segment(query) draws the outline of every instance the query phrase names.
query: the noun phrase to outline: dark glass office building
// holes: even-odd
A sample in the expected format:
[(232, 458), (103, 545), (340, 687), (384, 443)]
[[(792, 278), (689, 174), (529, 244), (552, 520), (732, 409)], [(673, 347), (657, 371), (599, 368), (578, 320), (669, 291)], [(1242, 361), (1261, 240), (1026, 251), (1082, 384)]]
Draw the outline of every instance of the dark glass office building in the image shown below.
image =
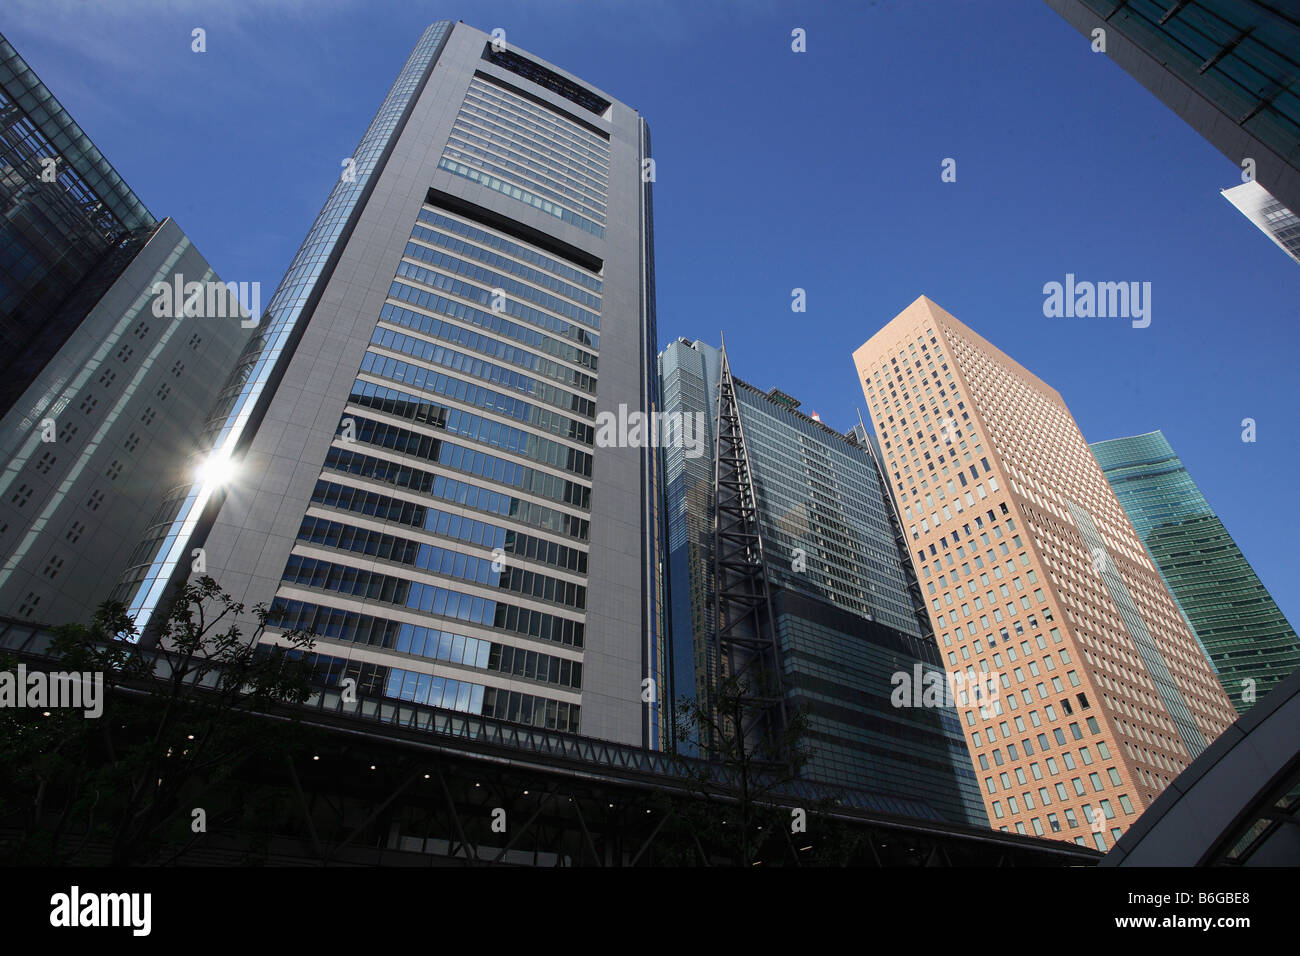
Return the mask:
[(1158, 432), (1094, 443), (1090, 446), (1120, 502), (1219, 675), (1220, 681), (1238, 712), (1244, 712), (1300, 666), (1300, 644), (1294, 631), (1164, 436)]
[(649, 131), (641, 115), (578, 78), (462, 23), (441, 21), (424, 31), (355, 151), (352, 175), (341, 176), (301, 246), (210, 416), (208, 437), (214, 458), (231, 464), (226, 480), (178, 484), (138, 548), (120, 593), (147, 618), (174, 582), (189, 575), (189, 552), (202, 543), (209, 573), (247, 605), (266, 602), (285, 615), (268, 639), (295, 625), (313, 629), (331, 682), (354, 676), (371, 693), (651, 748), (661, 745), (661, 708), (647, 681), (660, 677), (660, 517), (655, 454), (640, 443), (596, 440), (602, 415), (647, 414), (656, 400), (654, 284)]
[[(53, 624), (86, 619), (111, 592), (128, 556), (122, 542), (137, 540), (148, 525), (160, 495), (191, 472), (207, 411), (237, 354), (251, 334), (237, 303), (175, 222), (155, 218), (6, 39), (0, 39), (0, 379), (0, 615)], [(155, 284), (173, 289), (177, 281), (201, 283), (221, 310), (156, 308)]]
[[(917, 674), (945, 673), (932, 637), (918, 613), (918, 595), (864, 431), (842, 435), (799, 410), (800, 401), (776, 388), (766, 393), (735, 378), (735, 388), (752, 473), (785, 696), (790, 706), (808, 710), (810, 728), (806, 744), (814, 753), (803, 774), (810, 780), (870, 791), (892, 802), (897, 812), (983, 826), (989, 824), (954, 707), (895, 706), (900, 673), (911, 683)], [(704, 343), (681, 339), (670, 344), (659, 356), (665, 414), (698, 415), (704, 432), (698, 441), (667, 442), (663, 452), (667, 520), (674, 693), (678, 699), (698, 697), (718, 671), (712, 648), (714, 458), (721, 351)]]
[(1104, 31), (1105, 53), (1234, 163), (1253, 160), (1253, 177), (1286, 208), (1300, 210), (1300, 91), (1294, 83), (1300, 72), (1300, 11), (1287, 0), (1048, 0), (1047, 4), (1090, 40), (1098, 29)]

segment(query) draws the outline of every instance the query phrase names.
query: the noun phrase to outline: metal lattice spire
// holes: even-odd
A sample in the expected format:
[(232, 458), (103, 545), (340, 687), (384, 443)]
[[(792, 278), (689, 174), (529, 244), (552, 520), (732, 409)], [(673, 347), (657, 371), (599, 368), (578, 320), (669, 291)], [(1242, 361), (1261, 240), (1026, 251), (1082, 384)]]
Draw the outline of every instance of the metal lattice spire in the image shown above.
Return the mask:
[(713, 572), (714, 648), (720, 679), (731, 679), (738, 691), (739, 728), (731, 730), (748, 750), (762, 750), (775, 757), (787, 718), (778, 646), (752, 474), (724, 339), (722, 343), (715, 450), (713, 529)]

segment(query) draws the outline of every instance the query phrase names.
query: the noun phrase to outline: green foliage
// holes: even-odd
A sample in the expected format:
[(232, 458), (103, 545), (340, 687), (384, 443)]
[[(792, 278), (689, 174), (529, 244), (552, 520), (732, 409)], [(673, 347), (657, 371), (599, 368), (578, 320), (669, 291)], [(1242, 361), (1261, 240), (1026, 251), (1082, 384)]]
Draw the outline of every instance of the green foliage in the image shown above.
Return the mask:
[[(312, 637), (297, 630), (278, 637), (279, 647), (257, 649), (270, 617), (264, 605), (251, 610), (256, 626), (246, 636), (238, 622), (245, 609), (208, 576), (185, 585), (159, 623), (159, 639), (152, 649), (141, 648), (135, 626), (120, 603), (105, 602), (88, 625), (71, 624), (59, 629), (51, 645), (49, 669), (103, 674), (103, 713), (96, 720), (70, 708), (0, 710), (0, 822), (21, 835), (0, 845), (0, 860), (9, 864), (62, 865), (102, 860), (117, 865), (173, 862), (202, 840), (204, 832), (194, 832), (194, 810), (202, 807), (209, 828), (223, 821), (238, 821), (258, 796), (227, 786), (233, 774), (251, 762), (285, 757), (299, 746), (303, 731), (294, 721), (292, 707), (310, 697)], [(283, 714), (288, 720), (266, 719), (268, 714)], [(16, 661), (3, 661), (0, 665), (12, 671)], [(82, 854), (94, 847), (94, 859)]]
[(707, 702), (682, 698), (677, 707), (677, 736), (679, 745), (691, 745), (709, 758), (708, 766), (681, 760), (680, 771), (699, 798), (680, 802), (673, 810), (685, 826), (677, 828), (678, 838), (668, 851), (674, 862), (712, 863), (715, 858), (737, 866), (750, 866), (765, 857), (798, 858), (790, 836), (791, 807), (775, 798), (784, 786), (798, 779), (814, 752), (803, 743), (810, 724), (806, 708), (788, 711), (783, 725), (772, 730), (764, 727), (753, 700), (774, 698), (779, 692), (771, 676), (760, 672), (744, 678), (727, 677), (718, 681)]

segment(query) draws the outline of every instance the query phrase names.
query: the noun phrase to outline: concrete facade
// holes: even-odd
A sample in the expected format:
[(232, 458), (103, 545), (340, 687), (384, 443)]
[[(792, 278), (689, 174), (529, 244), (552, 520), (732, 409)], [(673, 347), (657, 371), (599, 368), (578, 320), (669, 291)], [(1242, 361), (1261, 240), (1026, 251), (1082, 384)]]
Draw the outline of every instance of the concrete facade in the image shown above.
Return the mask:
[[(0, 614), (58, 624), (87, 621), (99, 604), (113, 596), (119, 573), (129, 564), (131, 546), (143, 535), (163, 494), (193, 469), (208, 411), (222, 378), (251, 334), (237, 313), (221, 317), (155, 315), (154, 283), (172, 285), (177, 274), (189, 281), (216, 282), (215, 273), (174, 222), (166, 219), (28, 387), (0, 425), (4, 470), (0, 477)], [(232, 314), (239, 303), (227, 300)]]
[(1300, 217), (1278, 201), (1256, 180), (1221, 191), (1221, 194), (1276, 245), (1295, 261), (1300, 262)]
[(993, 826), (1108, 849), (1139, 814), (1236, 717), (1217, 677), (1111, 489), (1059, 393), (924, 296), (874, 334), (853, 356), (885, 459), (884, 464), (921, 577), (931, 620), (950, 673), (965, 673), (979, 694), (959, 693), (959, 711)]
[[(380, 665), (398, 696), (399, 675), (414, 674), (417, 688), (470, 686), (471, 697), (441, 704), (486, 713), (497, 695), (515, 694), (513, 719), (624, 743), (657, 745), (654, 709), (642, 700), (642, 686), (658, 643), (655, 578), (645, 573), (657, 536), (646, 448), (593, 446), (591, 426), (604, 411), (647, 410), (655, 390), (652, 260), (648, 248), (649, 195), (640, 175), (648, 137), (641, 116), (549, 64), (509, 47), (510, 60), (494, 61), (488, 34), (444, 21), (426, 33), (368, 136), (356, 153), (378, 156), (357, 170), (367, 181), (305, 300), (287, 346), (250, 417), (258, 423), (207, 533), (199, 523), (209, 573), (246, 605), (273, 601), (380, 618), (397, 631), (374, 639), (323, 636), (315, 649), (329, 660)], [(452, 515), (452, 525), (485, 522), (491, 534), (528, 535), (546, 545), (582, 552), (582, 572), (511, 554), (477, 582), (463, 569), (493, 561), (497, 550), (480, 541), (340, 509), (317, 496), (322, 482)], [(425, 570), (311, 541), (303, 532), (307, 518), (405, 540)], [(321, 588), (290, 573), (307, 560), (397, 580), (407, 606)], [(467, 646), (491, 645), (491, 663), (414, 651), (410, 634), (440, 631)], [(507, 601), (512, 608), (557, 621), (554, 641), (509, 631), (489, 610)], [(464, 594), (474, 609), (452, 618), (415, 606), (415, 594), (434, 588)], [(503, 512), (413, 485), (412, 474), (445, 489), (455, 482), (514, 503)], [(506, 475), (526, 473), (531, 490), (468, 471), (473, 456), (489, 456)], [(504, 583), (516, 569), (547, 585), (546, 596), (522, 597)], [(527, 520), (542, 508), (584, 530), (568, 534)], [(564, 662), (565, 686), (533, 674), (534, 660)], [(437, 548), (455, 556), (455, 573), (440, 572), (426, 560)], [(530, 655), (527, 674), (495, 669), (517, 652)], [(365, 386), (404, 396), (395, 406), (357, 392)], [(406, 451), (375, 438), (382, 428), (405, 435)], [(375, 463), (409, 470), (384, 482), (374, 475)], [(581, 643), (558, 641), (559, 626), (584, 630)], [(385, 112), (400, 115), (388, 134), (373, 136)], [(587, 109), (570, 96), (605, 101), (603, 115)], [(341, 461), (363, 459), (371, 474), (349, 473)], [(553, 584), (588, 598), (550, 599)], [(557, 499), (542, 487), (589, 499), (589, 504)], [(571, 318), (584, 310), (599, 339)], [(365, 423), (355, 441), (347, 432), (347, 419)], [(527, 717), (533, 706), (552, 709), (546, 717)], [(555, 724), (555, 705), (573, 716)], [(420, 440), (433, 452), (411, 454)], [(544, 461), (537, 447), (561, 456)]]

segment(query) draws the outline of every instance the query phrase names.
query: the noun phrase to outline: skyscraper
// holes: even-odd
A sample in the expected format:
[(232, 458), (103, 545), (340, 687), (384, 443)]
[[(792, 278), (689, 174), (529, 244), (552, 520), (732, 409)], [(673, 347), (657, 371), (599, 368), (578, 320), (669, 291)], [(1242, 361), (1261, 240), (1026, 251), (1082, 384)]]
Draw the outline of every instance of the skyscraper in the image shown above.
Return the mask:
[(1300, 646), (1295, 632), (1162, 433), (1157, 432), (1093, 443), (1090, 448), (1148, 552), (1217, 670), (1222, 685), (1239, 713), (1246, 710), (1300, 666)]
[(633, 744), (660, 745), (659, 702), (644, 683), (659, 677), (660, 522), (655, 451), (630, 440), (601, 445), (595, 438), (600, 416), (651, 412), (657, 398), (650, 145), (647, 124), (635, 111), (558, 68), (463, 24), (441, 21), (423, 33), (308, 234), (209, 420), (213, 459), (234, 466), (229, 480), (187, 483), (175, 489), (121, 587), (137, 612), (148, 617), (172, 583), (192, 574), (191, 552), (202, 543), (207, 572), (247, 605), (268, 601), (285, 614), (282, 625), (314, 628), (329, 680), (350, 676), (377, 693)]
[(1047, 4), (1090, 40), (1099, 29), (1104, 33), (1105, 53), (1232, 161), (1245, 169), (1288, 209), (1300, 209), (1300, 98), (1292, 85), (1300, 70), (1300, 21), (1294, 5), (1273, 0), (1095, 0), (1046, 0)]
[(128, 557), (122, 546), (142, 536), (164, 489), (187, 478), (207, 412), (231, 364), (250, 335), (239, 304), (172, 219), (157, 221), (6, 39), (0, 35), (0, 322), (0, 615), (58, 625), (87, 618), (109, 596)]
[[(799, 400), (777, 388), (764, 392), (724, 371), (720, 349), (680, 338), (659, 354), (664, 414), (699, 423), (682, 431), (690, 438), (664, 447), (669, 553), (673, 675), (676, 696), (705, 700), (720, 666), (713, 648), (717, 579), (713, 551), (717, 464), (715, 450), (720, 378), (733, 385), (754, 489), (765, 576), (771, 591), (772, 621), (787, 712), (806, 706), (810, 723), (805, 744), (813, 754), (802, 774), (806, 779), (869, 791), (889, 802), (895, 813), (983, 826), (988, 825), (955, 711), (941, 700), (921, 701), (921, 683), (943, 671), (933, 640), (916, 615), (924, 613), (909, 591), (913, 571), (895, 533), (889, 503), (864, 434), (841, 434), (801, 411)], [(897, 692), (904, 682), (917, 693), (899, 707)]]
[(1267, 236), (1275, 244), (1294, 260), (1300, 263), (1300, 217), (1279, 202), (1255, 180), (1222, 191), (1222, 195)]
[(948, 671), (968, 674), (967, 686), (986, 680), (997, 695), (984, 702), (962, 690), (957, 704), (992, 822), (999, 828), (1059, 837), (1105, 850), (1168, 783), (1236, 718), (1230, 703), (1057, 391), (923, 296), (878, 331), (853, 355), (927, 601)]

